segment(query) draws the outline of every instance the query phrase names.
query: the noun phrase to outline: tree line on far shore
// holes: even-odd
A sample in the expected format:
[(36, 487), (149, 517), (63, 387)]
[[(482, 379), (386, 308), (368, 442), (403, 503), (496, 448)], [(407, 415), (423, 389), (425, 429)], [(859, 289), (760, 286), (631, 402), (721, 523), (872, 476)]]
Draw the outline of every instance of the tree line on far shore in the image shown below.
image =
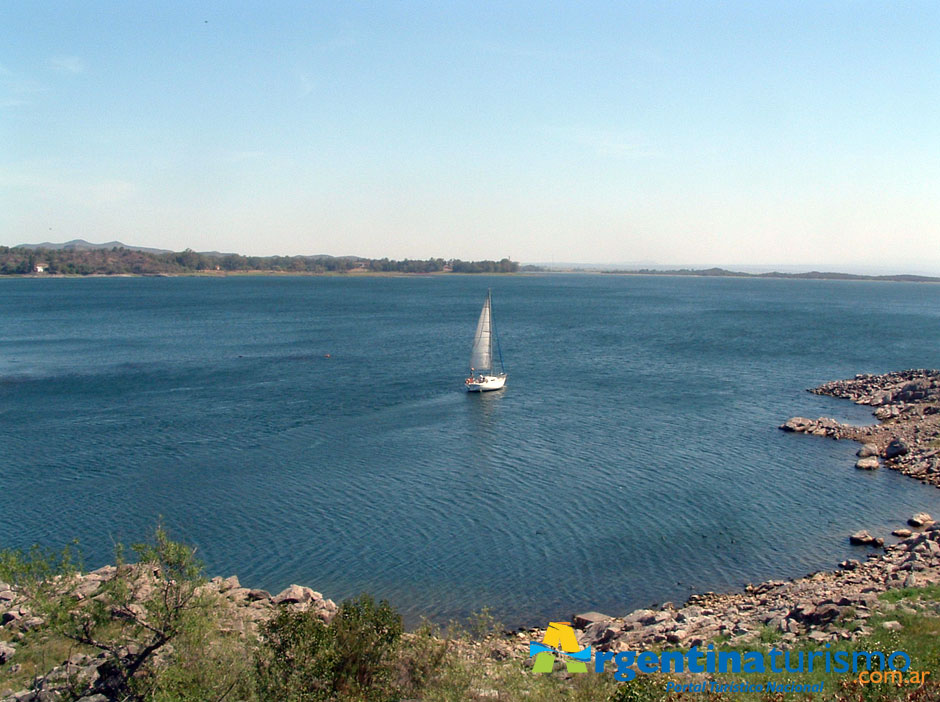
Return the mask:
[(514, 273), (520, 270), (519, 264), (507, 258), (500, 260), (463, 261), (459, 259), (430, 258), (426, 260), (399, 260), (324, 256), (245, 256), (237, 254), (198, 253), (189, 249), (181, 252), (153, 253), (119, 247), (107, 249), (53, 249), (0, 246), (0, 275), (31, 274), (104, 275), (133, 274), (142, 275), (181, 274), (216, 271), (223, 272), (329, 273), (368, 272), (434, 273), (441, 272), (466, 273)]

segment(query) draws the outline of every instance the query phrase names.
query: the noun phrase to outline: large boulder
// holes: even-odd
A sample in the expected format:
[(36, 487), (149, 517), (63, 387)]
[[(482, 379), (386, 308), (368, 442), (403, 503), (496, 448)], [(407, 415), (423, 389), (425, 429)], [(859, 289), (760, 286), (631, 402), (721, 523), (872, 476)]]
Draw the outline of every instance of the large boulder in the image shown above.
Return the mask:
[(879, 468), (879, 461), (877, 457), (869, 456), (870, 457), (861, 458), (856, 462), (855, 467), (861, 470), (875, 470)]
[(613, 624), (613, 620), (602, 620), (590, 623), (584, 630), (581, 639), (582, 643), (588, 645), (602, 648), (606, 651), (609, 647), (609, 643), (621, 633), (621, 629)]
[(904, 402), (911, 402), (927, 398), (931, 389), (931, 383), (926, 380), (914, 380), (904, 385), (895, 398)]
[(872, 536), (867, 530), (861, 530), (854, 533), (849, 537), (850, 543), (857, 545), (874, 545), (877, 541), (876, 537)]
[(889, 443), (884, 452), (885, 458), (890, 459), (907, 454), (910, 451), (908, 446), (902, 439), (896, 438)]
[(816, 429), (818, 424), (816, 420), (803, 417), (792, 417), (779, 427), (784, 431), (801, 433), (810, 432)]
[(934, 521), (929, 513), (917, 513), (908, 519), (908, 525), (915, 527), (920, 527), (932, 525)]
[(306, 604), (314, 600), (318, 600), (322, 599), (322, 595), (314, 591), (308, 587), (293, 584), (276, 595), (272, 599), (274, 603), (279, 605), (290, 604)]
[(600, 622), (609, 622), (613, 619), (611, 616), (592, 611), (587, 613), (578, 614), (573, 617), (573, 622), (574, 628), (581, 630), (586, 629), (589, 625)]

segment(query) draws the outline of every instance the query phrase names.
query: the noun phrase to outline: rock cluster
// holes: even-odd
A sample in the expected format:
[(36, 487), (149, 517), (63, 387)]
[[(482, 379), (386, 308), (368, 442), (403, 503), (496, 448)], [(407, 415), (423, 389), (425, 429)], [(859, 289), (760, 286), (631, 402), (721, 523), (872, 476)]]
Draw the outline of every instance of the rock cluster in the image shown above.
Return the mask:
[(814, 419), (799, 417), (790, 418), (780, 428), (785, 431), (810, 434), (838, 439), (852, 439), (862, 443), (856, 468), (872, 471), (882, 465), (940, 488), (940, 370), (910, 370), (881, 375), (858, 375), (852, 379), (829, 382), (810, 391), (814, 393), (849, 399), (856, 403), (875, 407), (874, 414), (879, 421), (878, 425), (862, 427), (843, 424), (829, 418)]
[[(894, 605), (878, 602), (878, 594), (897, 587), (923, 586), (940, 582), (940, 527), (939, 523), (917, 533), (864, 562), (853, 560), (841, 562), (839, 571), (815, 573), (792, 581), (770, 581), (746, 587), (743, 592), (724, 594), (707, 593), (692, 596), (684, 606), (677, 608), (668, 603), (657, 609), (639, 609), (623, 617), (609, 617), (595, 612), (575, 616), (572, 621), (579, 632), (579, 643), (605, 651), (638, 650), (655, 646), (700, 646), (719, 637), (728, 640), (728, 645), (748, 645), (764, 638), (784, 647), (808, 640), (821, 643), (858, 637), (872, 632), (867, 622), (875, 608), (891, 609)], [(522, 656), (529, 640), (542, 640), (544, 629), (517, 631), (512, 638), (516, 654)]]

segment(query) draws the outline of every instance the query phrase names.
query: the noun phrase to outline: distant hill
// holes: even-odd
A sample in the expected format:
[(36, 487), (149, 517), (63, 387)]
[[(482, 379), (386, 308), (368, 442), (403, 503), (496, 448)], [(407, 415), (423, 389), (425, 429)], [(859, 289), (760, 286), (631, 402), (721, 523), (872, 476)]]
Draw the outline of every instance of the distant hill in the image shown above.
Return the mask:
[(690, 269), (686, 268), (673, 270), (646, 269), (632, 270), (605, 270), (604, 273), (630, 275), (658, 275), (681, 276), (720, 277), (771, 278), (786, 279), (833, 280), (851, 280), (901, 282), (919, 282), (936, 283), (940, 282), (940, 277), (936, 277), (906, 274), (888, 275), (870, 275), (815, 271), (800, 273), (771, 272), (759, 273), (751, 273), (735, 271), (714, 267), (706, 269)]
[(118, 241), (113, 241), (100, 244), (96, 244), (80, 239), (77, 239), (62, 243), (45, 242), (38, 244), (21, 244), (13, 248), (77, 251), (85, 251), (92, 250), (121, 248), (133, 251), (156, 254), (172, 253), (171, 250), (128, 245)]

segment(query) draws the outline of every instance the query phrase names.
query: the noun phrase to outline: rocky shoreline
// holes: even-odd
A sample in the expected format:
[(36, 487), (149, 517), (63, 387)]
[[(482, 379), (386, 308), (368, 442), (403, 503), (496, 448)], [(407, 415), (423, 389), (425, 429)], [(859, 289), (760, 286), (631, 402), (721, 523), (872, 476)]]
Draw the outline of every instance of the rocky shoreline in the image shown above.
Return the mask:
[[(926, 513), (910, 517), (911, 530), (895, 530), (901, 542), (884, 547), (884, 538), (855, 533), (853, 541), (882, 547), (884, 551), (872, 551), (864, 563), (853, 559), (840, 562), (839, 569), (785, 581), (773, 580), (725, 594), (709, 593), (693, 595), (682, 607), (667, 603), (656, 609), (639, 609), (621, 618), (589, 611), (572, 618), (580, 643), (604, 651), (636, 650), (657, 646), (689, 647), (714, 642), (742, 645), (770, 639), (783, 648), (807, 641), (820, 643), (852, 639), (873, 633), (869, 620), (875, 612), (888, 613), (895, 605), (879, 601), (879, 594), (892, 589), (940, 584), (940, 527)], [(886, 467), (940, 488), (940, 370), (912, 370), (881, 375), (858, 375), (854, 379), (830, 382), (810, 391), (873, 406), (880, 424), (867, 427), (848, 426), (827, 418), (791, 418), (781, 426), (781, 430), (861, 442), (858, 469)], [(338, 610), (336, 604), (310, 588), (292, 585), (276, 595), (243, 587), (235, 577), (215, 578), (201, 586), (201, 592), (215, 599), (222, 631), (249, 638), (282, 608), (311, 612), (328, 623)], [(0, 640), (0, 671), (15, 671), (17, 642), (42, 623), (13, 588), (0, 582), (0, 629), (10, 641)], [(54, 698), (42, 695), (65, 677), (79, 675), (94, 679), (103, 661), (78, 653), (34, 682), (32, 689), (13, 693), (0, 685), (0, 702), (29, 702)], [(480, 642), (460, 641), (457, 646), (483, 647), (492, 659), (528, 658), (528, 641), (543, 639), (544, 629), (522, 629)], [(119, 572), (114, 566), (108, 566), (77, 577), (70, 592), (79, 600), (94, 598), (102, 585)], [(153, 574), (135, 573), (143, 598)], [(900, 628), (900, 622), (889, 620), (882, 623), (885, 628)], [(84, 702), (104, 702), (104, 696), (92, 696)]]
[(855, 466), (860, 469), (876, 469), (881, 465), (940, 488), (940, 370), (909, 370), (878, 375), (857, 375), (854, 379), (829, 382), (811, 390), (815, 394), (844, 398), (859, 404), (875, 407), (873, 415), (880, 421), (877, 425), (860, 427), (840, 423), (830, 418), (811, 419), (800, 417), (792, 417), (780, 427), (785, 431), (804, 433), (838, 439), (851, 439), (863, 444), (858, 453), (860, 460)]

